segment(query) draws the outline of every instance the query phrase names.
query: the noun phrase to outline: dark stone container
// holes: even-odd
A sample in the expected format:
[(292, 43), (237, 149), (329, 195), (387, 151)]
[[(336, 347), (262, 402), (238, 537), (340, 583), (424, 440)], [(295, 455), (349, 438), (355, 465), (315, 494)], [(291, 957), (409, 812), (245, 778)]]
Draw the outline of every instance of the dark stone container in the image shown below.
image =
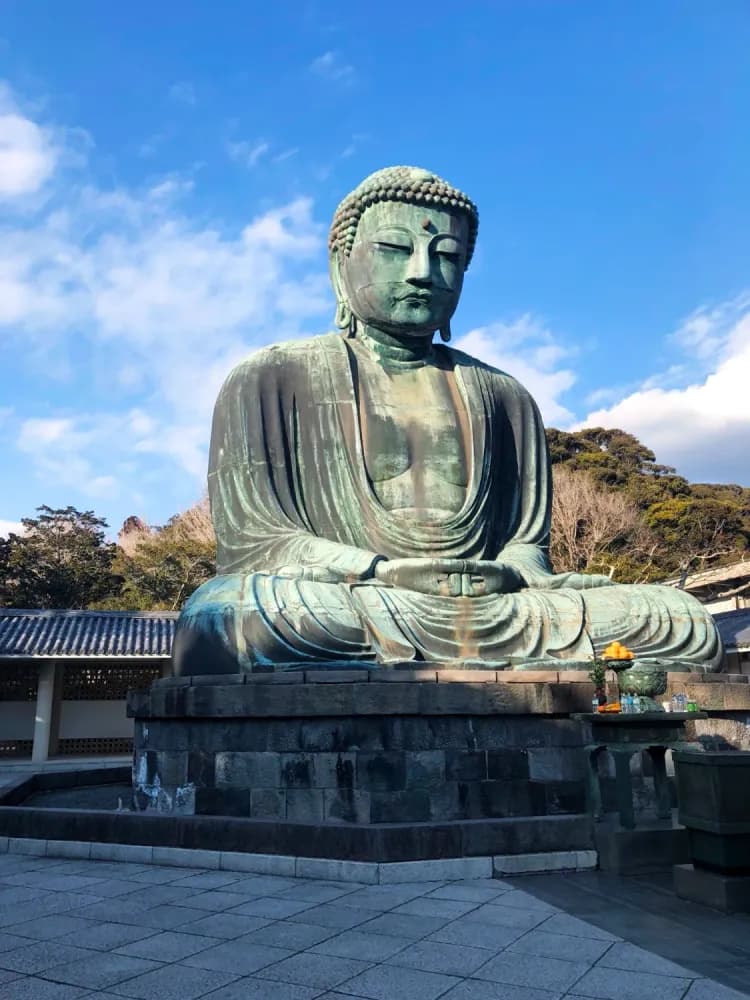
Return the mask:
[(688, 830), (691, 857), (695, 867), (731, 876), (750, 876), (750, 752), (734, 751), (704, 751), (680, 750), (673, 753), (679, 806), (679, 820)]

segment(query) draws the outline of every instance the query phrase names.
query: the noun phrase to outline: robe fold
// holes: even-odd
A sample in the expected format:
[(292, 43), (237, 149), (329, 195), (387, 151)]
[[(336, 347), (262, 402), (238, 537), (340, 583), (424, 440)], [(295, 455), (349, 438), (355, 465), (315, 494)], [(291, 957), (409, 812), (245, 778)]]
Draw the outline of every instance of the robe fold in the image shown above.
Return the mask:
[[(254, 664), (330, 660), (389, 662), (411, 660), (585, 659), (617, 638), (641, 655), (672, 658), (714, 668), (722, 652), (713, 620), (696, 600), (680, 591), (654, 586), (595, 586), (596, 578), (552, 573), (548, 556), (551, 497), (551, 476), (543, 424), (533, 399), (515, 379), (453, 349), (435, 346), (454, 371), (471, 430), (470, 479), (463, 508), (443, 520), (427, 522), (385, 510), (374, 493), (365, 468), (356, 384), (349, 349), (340, 335), (330, 334), (262, 349), (235, 368), (221, 390), (214, 413), (208, 478), (219, 575), (199, 588), (188, 601), (179, 619), (174, 656), (176, 672), (191, 673), (247, 669)], [(517, 568), (526, 586), (516, 593), (467, 598), (429, 596), (373, 581), (372, 568), (377, 559), (411, 558), (493, 560)]]

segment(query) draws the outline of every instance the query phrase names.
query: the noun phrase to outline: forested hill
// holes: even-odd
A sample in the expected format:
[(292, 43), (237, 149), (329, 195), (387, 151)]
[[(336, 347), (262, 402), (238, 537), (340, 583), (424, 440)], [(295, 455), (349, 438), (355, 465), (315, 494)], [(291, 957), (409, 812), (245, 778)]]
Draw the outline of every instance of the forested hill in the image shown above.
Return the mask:
[[(633, 436), (619, 430), (596, 428), (572, 433), (551, 429), (547, 432), (554, 478), (551, 554), (555, 569), (603, 572), (622, 582), (655, 581), (739, 561), (750, 548), (750, 489), (735, 485), (690, 483), (669, 467), (657, 464), (654, 454)], [(0, 606), (34, 608), (177, 609), (201, 583), (215, 574), (215, 540), (205, 499), (160, 527), (150, 527), (136, 517), (128, 518), (114, 543), (107, 541), (107, 523), (92, 511), (38, 507), (36, 516), (23, 519), (24, 533), (0, 540)]]
[(558, 567), (604, 571), (621, 580), (654, 580), (737, 561), (750, 550), (750, 488), (732, 484), (690, 483), (671, 467), (657, 463), (655, 453), (633, 436), (619, 429), (589, 428), (572, 433), (550, 428), (547, 435), (555, 482), (552, 553)]

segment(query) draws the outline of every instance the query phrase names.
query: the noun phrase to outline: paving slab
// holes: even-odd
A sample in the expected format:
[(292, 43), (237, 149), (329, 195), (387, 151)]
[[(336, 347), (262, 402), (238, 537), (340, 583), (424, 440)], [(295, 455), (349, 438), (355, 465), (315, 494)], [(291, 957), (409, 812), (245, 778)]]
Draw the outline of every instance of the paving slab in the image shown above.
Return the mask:
[(350, 930), (339, 933), (316, 945), (310, 950), (314, 952), (344, 958), (352, 958), (375, 963), (386, 960), (406, 947), (408, 943), (403, 938), (381, 934), (369, 934), (356, 930)]
[(538, 925), (540, 930), (578, 938), (592, 938), (592, 939), (612, 942), (621, 940), (620, 938), (604, 929), (565, 913), (555, 913)]
[(416, 898), (396, 907), (392, 913), (443, 918), (450, 920), (467, 914), (478, 907), (477, 901), (465, 901), (445, 899), (440, 899), (430, 895)]
[(457, 985), (460, 981), (457, 977), (386, 965), (377, 965), (343, 984), (337, 991), (347, 996), (363, 997), (369, 1000), (393, 1000), (397, 997), (412, 1000), (435, 1000), (440, 997), (451, 987)]
[(100, 923), (90, 922), (88, 929), (75, 931), (58, 939), (60, 942), (94, 950), (109, 951), (138, 940), (148, 938), (159, 933), (157, 929), (128, 924), (107, 922)]
[(91, 921), (64, 913), (62, 914), (54, 914), (17, 924), (13, 924), (13, 934), (39, 940), (48, 940), (62, 937), (70, 932), (82, 932), (95, 924)]
[(219, 944), (184, 959), (181, 964), (187, 966), (230, 973), (240, 976), (247, 976), (294, 954), (292, 950), (273, 946), (257, 944), (247, 940), (245, 936)]
[(263, 970), (263, 978), (319, 989), (330, 989), (354, 977), (368, 969), (368, 963), (360, 960), (340, 958), (307, 952), (295, 955)]
[(58, 965), (46, 971), (44, 977), (59, 982), (93, 989), (108, 988), (159, 967), (160, 963), (137, 958), (119, 955), (115, 953), (88, 953), (87, 958), (63, 965)]
[(465, 883), (449, 883), (429, 892), (426, 898), (432, 898), (473, 902), (479, 904), (490, 902), (509, 890), (499, 884), (496, 888), (484, 885), (476, 886)]
[(88, 994), (88, 991), (80, 987), (68, 986), (31, 977), (23, 977), (3, 985), (2, 996), (4, 1000), (76, 1000)]
[(266, 926), (271, 922), (269, 918), (255, 917), (223, 912), (210, 914), (180, 927), (180, 932), (195, 934), (203, 934), (217, 938), (226, 939), (236, 938)]
[(748, 994), (743, 993), (715, 982), (705, 979), (701, 979), (694, 982), (685, 995), (684, 1000), (747, 1000)]
[(474, 973), (475, 978), (489, 980), (510, 985), (525, 986), (553, 992), (564, 992), (569, 989), (589, 971), (590, 965), (585, 962), (564, 961), (559, 959), (513, 953), (506, 950), (488, 961)]
[(173, 965), (169, 965), (129, 980), (118, 985), (113, 991), (117, 994), (137, 1000), (195, 1000), (237, 979), (237, 976), (217, 971)]
[[(566, 960), (585, 961), (593, 964), (598, 961), (602, 965), (608, 964), (609, 952), (619, 946), (611, 942), (587, 938), (573, 939), (569, 936), (548, 932), (538, 927), (517, 938), (507, 948), (508, 953), (515, 953)], [(614, 965), (611, 967), (620, 968), (625, 966)]]
[(316, 988), (305, 987), (297, 985), (253, 978), (249, 977), (241, 979), (210, 994), (210, 1000), (310, 1000), (320, 997), (320, 991)]
[(604, 967), (594, 967), (575, 983), (576, 995), (599, 1000), (663, 1000), (681, 1000), (692, 982), (688, 979), (630, 971), (617, 970)]
[[(441, 1000), (561, 1000), (562, 994), (555, 992), (544, 991), (522, 986), (492, 983), (473, 980), (466, 980), (444, 994)], [(572, 996), (569, 994), (565, 994), (566, 1000)]]
[(82, 949), (53, 941), (38, 941), (0, 954), (0, 968), (26, 974), (36, 974), (57, 965), (87, 957), (88, 953)]
[(254, 898), (244, 897), (241, 903), (232, 907), (231, 912), (243, 915), (267, 917), (273, 919), (282, 919), (310, 910), (315, 904), (310, 901), (304, 901), (268, 896), (262, 896)]
[(458, 920), (444, 926), (428, 936), (427, 940), (459, 945), (467, 945), (471, 947), (481, 948), (491, 953), (496, 953), (502, 950), (516, 940), (527, 931), (522, 928), (501, 926), (490, 924), (483, 924), (476, 921)]
[(245, 935), (243, 939), (256, 944), (262, 944), (289, 949), (293, 951), (303, 951), (335, 935), (336, 930), (302, 922), (277, 921)]
[(613, 944), (598, 962), (599, 966), (628, 971), (643, 972), (680, 977), (692, 977), (696, 974), (677, 964), (642, 948), (627, 942)]
[(466, 945), (459, 945), (433, 941), (418, 941), (399, 951), (387, 960), (387, 964), (431, 972), (464, 977), (469, 976), (486, 963), (489, 957), (486, 950)]
[(165, 931), (119, 947), (116, 952), (119, 954), (165, 962), (174, 962), (207, 949), (220, 943), (218, 938), (189, 933), (181, 933), (170, 931)]
[(342, 905), (338, 902), (324, 904), (307, 909), (298, 914), (290, 915), (287, 919), (294, 921), (299, 921), (341, 930), (351, 928), (372, 920), (375, 915), (372, 910), (365, 910)]
[(366, 933), (381, 933), (407, 939), (419, 939), (428, 935), (448, 923), (448, 919), (444, 917), (426, 916), (417, 916), (408, 914), (387, 912), (371, 919), (359, 928)]

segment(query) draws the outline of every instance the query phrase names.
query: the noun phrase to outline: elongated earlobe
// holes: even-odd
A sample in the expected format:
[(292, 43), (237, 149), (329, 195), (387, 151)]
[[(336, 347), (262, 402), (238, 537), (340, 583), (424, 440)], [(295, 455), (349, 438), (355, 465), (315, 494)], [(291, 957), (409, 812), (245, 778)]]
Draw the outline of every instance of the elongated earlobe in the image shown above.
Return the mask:
[(338, 298), (337, 303), (335, 317), (335, 325), (342, 330), (348, 330), (352, 320), (352, 313), (348, 303), (342, 298)]
[(451, 340), (452, 334), (449, 320), (444, 326), (440, 328), (439, 332), (441, 338), (444, 343), (447, 343)]

